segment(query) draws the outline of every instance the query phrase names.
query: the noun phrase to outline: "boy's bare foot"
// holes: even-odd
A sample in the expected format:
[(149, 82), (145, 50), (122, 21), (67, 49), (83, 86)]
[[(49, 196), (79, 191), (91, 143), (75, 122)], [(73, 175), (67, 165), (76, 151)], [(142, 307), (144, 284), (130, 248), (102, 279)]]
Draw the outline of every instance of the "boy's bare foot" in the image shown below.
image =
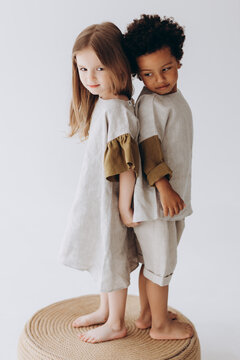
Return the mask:
[(72, 325), (77, 328), (80, 327), (93, 325), (105, 323), (107, 321), (108, 315), (107, 313), (99, 309), (98, 310), (92, 313), (78, 317), (77, 319), (73, 321)]
[(193, 336), (193, 329), (189, 324), (180, 322), (178, 320), (172, 321), (174, 320), (168, 320), (164, 325), (158, 328), (151, 328), (150, 332), (149, 334), (151, 338), (161, 340), (172, 340), (185, 339), (189, 338)]
[(127, 330), (125, 326), (121, 328), (114, 328), (112, 327), (107, 323), (103, 325), (89, 331), (83, 334), (79, 335), (79, 337), (82, 341), (90, 343), (98, 343), (121, 338), (125, 337), (127, 334)]
[[(140, 329), (145, 329), (150, 328), (152, 324), (151, 315), (150, 313), (146, 313), (141, 315), (140, 315), (138, 319), (135, 322), (136, 327)], [(177, 314), (170, 311), (168, 311), (168, 319), (171, 320), (175, 320), (177, 318)]]

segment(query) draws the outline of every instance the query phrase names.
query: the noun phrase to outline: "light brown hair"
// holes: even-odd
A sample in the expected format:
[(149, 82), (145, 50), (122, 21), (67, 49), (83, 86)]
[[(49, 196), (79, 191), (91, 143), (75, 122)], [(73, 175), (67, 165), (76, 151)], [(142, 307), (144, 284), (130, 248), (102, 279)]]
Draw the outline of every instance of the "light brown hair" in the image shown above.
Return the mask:
[(88, 135), (92, 114), (96, 103), (99, 97), (90, 93), (82, 84), (80, 80), (77, 66), (76, 57), (78, 52), (88, 47), (92, 47), (100, 61), (110, 72), (112, 92), (116, 95), (125, 95), (130, 99), (132, 95), (132, 87), (130, 66), (122, 47), (123, 35), (116, 25), (110, 22), (103, 22), (105, 23), (92, 25), (88, 27), (79, 34), (74, 44), (72, 52), (72, 99), (70, 109), (70, 120), (69, 125), (71, 128), (71, 132), (68, 136), (72, 136), (78, 132), (82, 139), (86, 138)]

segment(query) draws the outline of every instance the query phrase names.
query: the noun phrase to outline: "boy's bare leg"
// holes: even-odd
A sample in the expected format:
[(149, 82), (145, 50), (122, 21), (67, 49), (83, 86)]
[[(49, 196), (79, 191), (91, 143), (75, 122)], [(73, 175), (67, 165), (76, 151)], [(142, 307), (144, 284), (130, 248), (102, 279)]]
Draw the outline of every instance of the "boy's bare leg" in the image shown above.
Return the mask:
[(146, 279), (143, 274), (144, 266), (143, 264), (142, 266), (139, 273), (139, 288), (140, 308), (140, 313), (139, 317), (135, 322), (136, 327), (140, 329), (145, 329), (151, 327), (151, 312), (147, 296), (146, 287)]
[(86, 342), (95, 343), (107, 341), (124, 337), (127, 335), (127, 330), (125, 326), (125, 320), (124, 322), (127, 293), (127, 289), (123, 289), (108, 293), (109, 311), (109, 316), (107, 322), (103, 325), (96, 328), (85, 333), (80, 335), (80, 339)]
[(72, 325), (77, 328), (79, 327), (88, 326), (96, 324), (101, 324), (106, 322), (108, 318), (109, 313), (108, 294), (109, 293), (101, 293), (100, 296), (100, 305), (98, 309), (94, 312), (79, 317), (75, 320), (74, 321)]
[(176, 320), (169, 319), (167, 307), (168, 301), (168, 286), (160, 286), (154, 283), (148, 279), (146, 279), (146, 288), (152, 316), (152, 324), (151, 328), (150, 333), (151, 338), (156, 339), (184, 339), (189, 338), (193, 336), (193, 331), (192, 327), (188, 324), (180, 322)]
[[(143, 264), (139, 273), (139, 287), (140, 307), (140, 314), (139, 318), (135, 321), (135, 325), (140, 329), (145, 329), (151, 327), (152, 320), (151, 317), (151, 312), (149, 303), (146, 290), (146, 279), (143, 274), (144, 266)], [(168, 315), (169, 319), (176, 319), (176, 314), (172, 312), (168, 311)]]

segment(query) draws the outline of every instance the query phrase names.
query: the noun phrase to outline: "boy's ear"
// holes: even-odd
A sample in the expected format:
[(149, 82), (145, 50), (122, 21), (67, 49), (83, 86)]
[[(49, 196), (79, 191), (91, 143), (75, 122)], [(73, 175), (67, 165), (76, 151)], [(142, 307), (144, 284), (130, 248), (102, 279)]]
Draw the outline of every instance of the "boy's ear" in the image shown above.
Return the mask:
[(182, 62), (181, 64), (179, 60), (177, 63), (177, 67), (179, 70), (182, 66)]

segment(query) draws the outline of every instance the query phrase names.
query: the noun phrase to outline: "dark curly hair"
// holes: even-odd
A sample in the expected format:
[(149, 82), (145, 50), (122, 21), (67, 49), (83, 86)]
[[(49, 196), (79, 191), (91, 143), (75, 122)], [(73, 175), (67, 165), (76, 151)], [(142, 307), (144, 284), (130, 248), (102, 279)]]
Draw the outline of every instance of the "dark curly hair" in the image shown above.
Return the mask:
[(127, 55), (130, 62), (133, 75), (137, 73), (138, 69), (136, 61), (136, 58), (143, 55), (152, 53), (164, 47), (169, 47), (172, 55), (179, 61), (183, 55), (183, 49), (182, 49), (185, 38), (184, 29), (178, 23), (174, 22), (174, 19), (165, 17), (161, 18), (157, 15), (150, 15), (142, 14), (140, 19), (136, 19), (127, 27), (127, 31), (124, 35), (124, 47)]

